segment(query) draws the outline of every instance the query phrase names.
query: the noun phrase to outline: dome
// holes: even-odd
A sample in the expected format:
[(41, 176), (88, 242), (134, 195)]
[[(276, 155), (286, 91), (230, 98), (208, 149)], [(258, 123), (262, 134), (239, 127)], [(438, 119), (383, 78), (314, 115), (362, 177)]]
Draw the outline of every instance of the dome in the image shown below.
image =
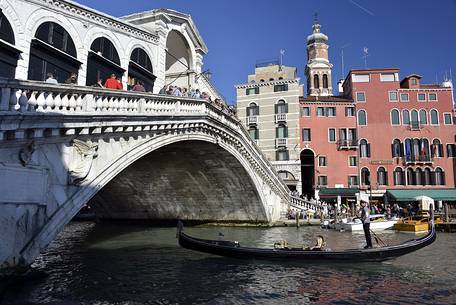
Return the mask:
[(322, 33), (313, 33), (307, 37), (307, 42), (308, 44), (316, 42), (322, 42), (326, 43), (328, 40), (328, 36)]

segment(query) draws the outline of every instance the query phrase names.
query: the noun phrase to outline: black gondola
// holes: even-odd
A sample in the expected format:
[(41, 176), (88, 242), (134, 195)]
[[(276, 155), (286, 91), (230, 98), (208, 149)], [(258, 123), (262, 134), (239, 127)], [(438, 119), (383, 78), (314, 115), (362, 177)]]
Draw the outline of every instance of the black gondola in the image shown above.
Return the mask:
[(209, 240), (192, 237), (184, 233), (182, 224), (179, 223), (177, 235), (180, 246), (188, 249), (228, 257), (246, 259), (278, 260), (291, 261), (299, 261), (303, 262), (310, 261), (353, 262), (364, 262), (383, 261), (395, 258), (415, 251), (429, 245), (435, 241), (436, 235), (434, 224), (430, 225), (430, 229), (427, 235), (423, 237), (407, 241), (398, 245), (367, 249), (352, 249), (332, 251), (333, 250), (308, 250), (301, 248), (290, 248), (272, 249), (262, 248), (244, 247), (235, 241)]

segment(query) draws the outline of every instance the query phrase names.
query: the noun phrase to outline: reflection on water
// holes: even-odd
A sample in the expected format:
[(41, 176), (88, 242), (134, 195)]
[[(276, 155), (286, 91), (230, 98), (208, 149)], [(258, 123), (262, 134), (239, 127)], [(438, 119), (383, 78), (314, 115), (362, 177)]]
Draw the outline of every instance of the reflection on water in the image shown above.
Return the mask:
[[(456, 248), (456, 235), (441, 233), (433, 245), (403, 257), (384, 263), (319, 264), (287, 262), (278, 263), (229, 259), (196, 252), (180, 248), (177, 244), (174, 228), (156, 228), (108, 224), (70, 223), (48, 251), (37, 260), (33, 267), (47, 273), (48, 277), (28, 282), (7, 292), (3, 299), (4, 304), (286, 304), (431, 304), (448, 304), (456, 302), (456, 266), (454, 262), (454, 255)], [(336, 249), (362, 247), (364, 243), (364, 235), (323, 230), (317, 227), (285, 228), (252, 228), (203, 227), (199, 228), (185, 228), (188, 233), (199, 237), (216, 239), (220, 231), (225, 239), (238, 240), (241, 244), (265, 247), (271, 247), (274, 241), (286, 238), (291, 245), (313, 245), (315, 236), (321, 234), (326, 238), (329, 247)], [(390, 232), (378, 234), (386, 243), (398, 243), (415, 236)]]

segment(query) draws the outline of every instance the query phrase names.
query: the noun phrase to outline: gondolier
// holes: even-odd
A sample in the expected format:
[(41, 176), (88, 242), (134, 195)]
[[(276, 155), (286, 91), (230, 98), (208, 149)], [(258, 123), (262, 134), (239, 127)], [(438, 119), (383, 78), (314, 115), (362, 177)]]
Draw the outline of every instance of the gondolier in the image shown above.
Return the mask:
[(363, 228), (366, 240), (367, 245), (364, 247), (365, 249), (372, 248), (372, 243), (370, 231), (370, 210), (368, 204), (368, 202), (364, 200), (361, 200), (361, 205), (362, 207), (360, 213), (361, 211), (361, 220), (363, 224)]

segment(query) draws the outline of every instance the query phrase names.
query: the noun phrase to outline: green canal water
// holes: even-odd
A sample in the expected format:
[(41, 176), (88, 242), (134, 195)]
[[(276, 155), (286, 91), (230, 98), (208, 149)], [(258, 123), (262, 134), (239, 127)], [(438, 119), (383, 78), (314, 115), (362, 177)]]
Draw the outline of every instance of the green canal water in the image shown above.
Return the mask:
[[(174, 229), (108, 223), (74, 222), (69, 224), (43, 255), (38, 258), (33, 266), (36, 272), (47, 275), (13, 285), (5, 292), (0, 300), (0, 304), (98, 304), (102, 305), (121, 304), (456, 304), (456, 234), (439, 233), (436, 242), (430, 246), (408, 255), (388, 262), (378, 263), (324, 264), (297, 263), (291, 262), (279, 263), (230, 259), (191, 251), (178, 247)], [(294, 245), (312, 244), (315, 237), (320, 234), (326, 237), (328, 247), (335, 249), (364, 246), (364, 235), (324, 230), (317, 227), (302, 227), (298, 229), (291, 227), (261, 228), (230, 227), (187, 227), (186, 232), (199, 237), (216, 239), (221, 231), (225, 239), (236, 240), (245, 245), (271, 247), (275, 240), (286, 239)], [(388, 243), (394, 244), (413, 237), (409, 234), (389, 232), (379, 235)]]

